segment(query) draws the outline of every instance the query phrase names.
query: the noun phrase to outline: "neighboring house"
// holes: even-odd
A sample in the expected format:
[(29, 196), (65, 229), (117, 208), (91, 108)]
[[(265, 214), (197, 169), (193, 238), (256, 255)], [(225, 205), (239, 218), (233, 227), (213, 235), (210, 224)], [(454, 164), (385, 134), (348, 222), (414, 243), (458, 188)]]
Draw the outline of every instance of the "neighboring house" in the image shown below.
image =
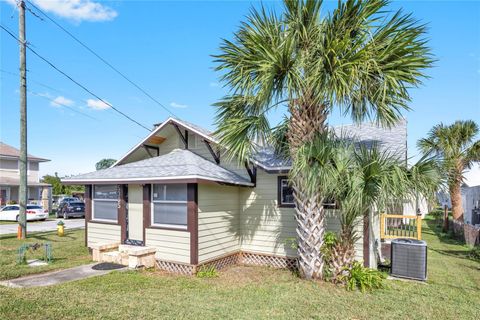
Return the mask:
[(445, 191), (441, 190), (443, 191), (438, 191), (436, 195), (436, 198), (441, 207), (443, 208), (446, 206), (449, 208), (447, 209), (451, 209), (451, 202), (450, 195), (448, 191)]
[(469, 186), (465, 183), (462, 187), (462, 203), (464, 214), (464, 221), (469, 224), (476, 225), (480, 225), (480, 185), (474, 186)]
[[(19, 161), (20, 151), (12, 146), (0, 142), (0, 205), (4, 205), (8, 202), (13, 202), (18, 203), (19, 197), (19, 186), (20, 182), (19, 169)], [(30, 155), (28, 155), (27, 176), (27, 182), (28, 202), (42, 205), (46, 209), (50, 210), (51, 202), (51, 185), (40, 182), (39, 167), (41, 162), (51, 161), (50, 160)]]
[[(110, 168), (63, 179), (63, 184), (85, 184), (86, 220), (86, 244), (90, 247), (100, 244), (121, 243), (152, 247), (156, 249), (155, 257), (160, 267), (192, 274), (200, 264), (213, 264), (218, 267), (237, 262), (279, 266), (289, 266), (295, 259), (297, 253), (291, 242), (296, 236), (296, 225), (292, 190), (287, 184), (287, 174), (291, 166), (290, 161), (279, 158), (270, 149), (265, 149), (243, 165), (229, 160), (225, 155), (225, 150), (209, 132), (197, 126), (181, 120), (170, 118), (155, 127), (151, 133), (128, 152)], [(393, 151), (402, 159), (406, 159), (406, 121), (390, 129), (382, 129), (368, 124), (336, 128), (352, 137), (356, 137), (365, 143), (377, 143), (384, 149)], [(378, 219), (372, 219), (367, 243), (363, 243), (363, 237), (356, 243), (356, 255), (359, 260), (368, 259), (371, 267), (376, 267), (375, 244), (379, 242), (379, 228)], [(326, 221), (326, 229), (339, 232), (340, 224), (336, 210), (329, 210)], [(363, 225), (359, 224), (359, 234), (363, 235)]]

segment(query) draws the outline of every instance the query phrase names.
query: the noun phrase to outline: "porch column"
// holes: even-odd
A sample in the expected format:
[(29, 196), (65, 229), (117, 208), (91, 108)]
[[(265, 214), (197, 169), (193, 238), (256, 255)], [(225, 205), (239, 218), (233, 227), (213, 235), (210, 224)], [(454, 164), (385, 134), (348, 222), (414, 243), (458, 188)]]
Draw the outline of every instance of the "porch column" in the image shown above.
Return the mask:
[(84, 198), (85, 204), (85, 246), (89, 247), (88, 246), (88, 223), (90, 222), (92, 214), (92, 192), (93, 186), (91, 185), (85, 185), (85, 194)]
[(118, 212), (118, 223), (120, 226), (120, 242), (123, 244), (127, 238), (127, 228), (126, 224), (127, 204), (126, 198), (127, 200), (128, 185), (123, 184), (118, 186), (119, 193)]
[(143, 239), (145, 246), (146, 244), (146, 228), (150, 227), (151, 223), (151, 184), (146, 184), (144, 185), (143, 186)]
[(188, 183), (187, 186), (187, 228), (190, 233), (190, 265), (198, 265), (198, 185), (195, 183)]

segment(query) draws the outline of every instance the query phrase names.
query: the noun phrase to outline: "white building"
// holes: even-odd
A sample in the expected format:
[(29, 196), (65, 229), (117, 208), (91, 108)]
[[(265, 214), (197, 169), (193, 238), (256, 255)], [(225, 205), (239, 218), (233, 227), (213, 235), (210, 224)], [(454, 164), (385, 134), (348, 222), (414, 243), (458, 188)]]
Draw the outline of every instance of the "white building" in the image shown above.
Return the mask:
[(480, 224), (480, 185), (474, 186), (469, 186), (465, 183), (462, 188), (462, 203), (464, 214), (464, 222), (471, 224)]

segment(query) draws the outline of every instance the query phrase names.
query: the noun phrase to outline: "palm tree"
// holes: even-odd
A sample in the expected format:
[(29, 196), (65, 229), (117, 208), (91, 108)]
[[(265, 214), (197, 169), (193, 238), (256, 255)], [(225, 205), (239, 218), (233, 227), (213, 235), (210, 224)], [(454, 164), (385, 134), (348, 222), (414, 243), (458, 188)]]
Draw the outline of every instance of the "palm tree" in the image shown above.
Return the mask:
[(338, 205), (340, 214), (341, 228), (339, 239), (333, 247), (330, 256), (331, 277), (334, 282), (338, 280), (344, 268), (352, 265), (355, 257), (354, 243), (359, 239), (356, 226), (362, 221), (368, 221), (370, 210), (383, 211), (388, 207), (406, 201), (411, 201), (420, 195), (428, 199), (432, 198), (442, 181), (436, 161), (429, 158), (422, 158), (409, 169), (404, 161), (388, 151), (381, 151), (376, 143), (370, 147), (363, 145), (356, 145), (342, 137), (336, 137), (332, 134), (319, 135), (312, 143), (305, 144), (297, 153), (297, 165), (291, 172), (292, 178), (308, 170), (305, 183), (318, 191), (315, 192), (325, 194), (334, 199)]
[[(243, 162), (256, 152), (259, 145), (272, 144), (272, 137), (282, 137), (283, 143), (276, 144), (290, 156), (295, 167), (297, 150), (326, 130), (328, 114), (335, 107), (358, 123), (369, 118), (383, 125), (391, 125), (399, 119), (401, 111), (408, 110), (409, 95), (408, 88), (419, 85), (424, 75), (424, 69), (430, 66), (432, 61), (425, 39), (425, 26), (421, 25), (409, 15), (400, 11), (390, 14), (386, 9), (388, 0), (349, 0), (339, 4), (333, 12), (324, 16), (320, 16), (321, 2), (312, 0), (299, 1), (285, 1), (283, 13), (278, 14), (261, 6), (260, 10), (252, 9), (246, 21), (242, 23), (233, 40), (223, 40), (220, 49), (220, 54), (216, 55), (217, 70), (222, 72), (221, 80), (230, 90), (230, 94), (217, 103), (217, 133), (219, 141), (228, 148), (230, 155)], [(324, 230), (324, 212), (322, 203), (326, 195), (319, 193), (309, 193), (301, 174), (290, 180), (295, 194), (298, 243), (299, 267), (301, 274), (307, 278), (322, 278), (323, 260), (320, 252)], [(270, 127), (267, 114), (279, 108), (286, 108), (286, 121), (275, 128)]]
[(480, 140), (474, 141), (479, 132), (479, 127), (474, 121), (468, 120), (466, 121), (457, 121), (450, 125), (445, 125), (442, 123), (433, 127), (426, 138), (419, 140), (418, 145), (424, 154), (430, 155), (434, 155), (442, 164), (447, 177), (447, 181), (452, 205), (452, 214), (454, 219), (463, 221), (463, 213), (461, 193), (461, 186), (464, 180), (463, 174), (466, 169), (470, 169), (474, 162), (480, 162)]

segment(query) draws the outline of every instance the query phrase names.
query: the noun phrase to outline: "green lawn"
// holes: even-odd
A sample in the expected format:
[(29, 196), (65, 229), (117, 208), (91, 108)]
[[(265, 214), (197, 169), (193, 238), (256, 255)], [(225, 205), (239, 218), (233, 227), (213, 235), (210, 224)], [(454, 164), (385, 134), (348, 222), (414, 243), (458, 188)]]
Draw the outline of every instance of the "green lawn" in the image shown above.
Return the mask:
[[(0, 236), (0, 280), (10, 279), (33, 273), (38, 273), (80, 265), (90, 262), (91, 258), (86, 247), (84, 245), (84, 230), (75, 230), (67, 231), (64, 237), (58, 237), (55, 232), (41, 233), (29, 233), (26, 242), (31, 243), (42, 243), (49, 242), (52, 244), (53, 256), (54, 259), (52, 263), (46, 266), (32, 268), (25, 265), (16, 265), (17, 250), (24, 241), (16, 239), (16, 234)], [(41, 257), (43, 253), (43, 248), (31, 253), (27, 253), (27, 259)]]
[(368, 294), (349, 292), (330, 284), (300, 280), (288, 271), (256, 267), (234, 267), (220, 273), (219, 278), (207, 279), (168, 275), (150, 271), (115, 272), (105, 276), (46, 288), (20, 289), (0, 288), (0, 319), (29, 319), (33, 317), (40, 319), (148, 319), (171, 318), (206, 319), (309, 319), (313, 318), (334, 319), (480, 319), (480, 263), (467, 259), (468, 248), (444, 237), (438, 237), (435, 229), (426, 227), (423, 234), (429, 245), (428, 267), (428, 284), (396, 281), (387, 281), (387, 288)]

